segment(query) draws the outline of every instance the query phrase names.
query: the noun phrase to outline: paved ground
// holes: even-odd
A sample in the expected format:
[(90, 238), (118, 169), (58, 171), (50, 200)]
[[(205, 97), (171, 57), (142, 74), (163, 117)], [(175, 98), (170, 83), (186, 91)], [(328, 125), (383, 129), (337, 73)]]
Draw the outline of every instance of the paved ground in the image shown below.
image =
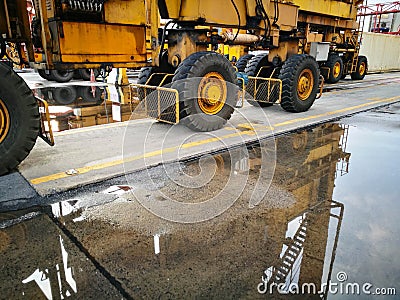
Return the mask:
[[(32, 192), (27, 182), (42, 196), (64, 191), (87, 184), (97, 182), (164, 162), (195, 157), (202, 153), (228, 148), (272, 136), (351, 115), (363, 111), (400, 101), (399, 85), (400, 81), (400, 73), (369, 75), (364, 81), (358, 82), (343, 80), (339, 84), (325, 87), (327, 91), (313, 106), (308, 112), (297, 114), (287, 113), (277, 106), (262, 109), (247, 105), (236, 111), (227, 126), (220, 130), (209, 133), (195, 133), (180, 125), (174, 126), (158, 123), (148, 119), (92, 127), (56, 133), (56, 147), (51, 147), (39, 140), (29, 156), (19, 167), (20, 176), (13, 174), (3, 177), (0, 184), (7, 184), (12, 176), (17, 176), (20, 180), (25, 179), (26, 190), (22, 189), (12, 196), (9, 192), (1, 200), (18, 199)], [(44, 86), (45, 82), (33, 73), (21, 74), (32, 87)]]
[[(300, 283), (313, 284), (318, 288), (332, 279), (332, 291), (340, 284), (369, 284), (371, 294), (378, 288), (397, 294), (400, 289), (398, 252), (400, 232), (397, 219), (400, 212), (398, 179), (400, 175), (398, 149), (400, 142), (400, 102), (333, 122), (276, 138), (276, 157), (273, 178), (260, 203), (254, 207), (248, 207), (259, 179), (265, 179), (263, 153), (269, 151), (267, 145), (236, 149), (230, 153), (218, 153), (213, 161), (200, 162), (195, 160), (179, 164), (166, 164), (71, 191), (41, 198), (41, 207), (32, 207), (35, 203), (29, 203), (29, 209), (14, 211), (21, 208), (20, 203), (7, 210), (0, 203), (0, 252), (2, 259), (0, 266), (0, 299), (170, 299), (192, 298), (211, 299), (261, 299), (270, 298), (266, 289), (261, 280), (276, 282), (270, 270), (289, 270)], [(236, 188), (230, 178), (243, 180), (245, 186), (221, 215), (196, 224), (184, 224), (168, 221), (151, 213), (138, 196), (141, 190), (150, 201), (161, 207), (173, 199), (182, 203), (201, 204), (225, 189), (230, 197)], [(20, 190), (27, 181), (18, 173), (12, 173), (7, 184)], [(205, 184), (197, 174), (200, 166), (211, 176)], [(327, 298), (353, 297), (346, 292), (331, 292)], [(360, 289), (360, 294), (352, 298), (366, 298), (364, 290)], [(214, 212), (219, 202), (202, 213)], [(387, 293), (384, 299), (397, 299), (395, 295)], [(373, 299), (383, 298), (374, 294), (367, 297)], [(184, 210), (180, 215), (191, 214), (191, 210)], [(190, 178), (194, 184), (183, 186)], [(127, 181), (133, 189), (127, 190)], [(210, 168), (216, 162), (216, 170)], [(30, 197), (30, 193), (19, 197)]]

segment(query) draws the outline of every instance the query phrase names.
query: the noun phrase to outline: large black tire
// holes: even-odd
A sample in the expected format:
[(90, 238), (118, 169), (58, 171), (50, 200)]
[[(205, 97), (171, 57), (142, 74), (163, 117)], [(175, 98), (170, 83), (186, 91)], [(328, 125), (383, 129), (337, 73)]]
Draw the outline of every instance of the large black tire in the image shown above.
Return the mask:
[[(154, 75), (152, 74), (159, 73), (165, 73), (159, 71), (161, 70), (157, 67), (143, 67), (145, 68), (141, 68), (138, 79), (137, 83), (140, 84), (145, 84), (153, 86), (158, 86), (161, 82), (163, 79), (165, 75)], [(170, 83), (171, 83), (171, 78), (167, 78), (164, 82), (163, 86), (164, 85)]]
[(313, 104), (316, 98), (318, 90), (320, 71), (317, 63), (313, 57), (305, 54), (297, 54), (289, 57), (284, 63), (280, 72), (279, 78), (282, 80), (282, 94), (281, 105), (284, 110), (291, 112), (303, 112), (308, 110)]
[[(137, 83), (143, 85), (147, 84), (148, 85), (155, 86), (159, 86), (164, 76), (165, 75), (156, 75), (158, 74), (152, 75), (155, 73), (159, 73), (157, 67), (143, 67), (145, 68), (141, 68), (138, 79)], [(138, 91), (138, 97), (141, 102), (145, 97), (145, 93), (144, 88), (138, 88), (137, 93)], [(171, 83), (171, 78), (167, 78), (170, 79), (165, 81), (165, 84), (170, 83)]]
[(363, 80), (366, 75), (368, 71), (368, 61), (366, 57), (364, 56), (359, 56), (358, 59), (357, 68), (356, 72), (352, 73), (351, 74), (351, 78), (354, 80)]
[[(163, 80), (166, 74), (174, 74), (176, 69), (172, 65), (168, 63), (168, 51), (164, 51), (161, 58), (160, 66), (147, 67), (141, 68), (138, 79), (137, 83), (140, 84), (145, 85), (145, 84), (153, 86), (159, 86)], [(142, 88), (138, 88), (138, 94), (139, 100), (144, 100), (144, 92)], [(172, 83), (172, 76), (168, 76), (164, 81), (162, 85), (164, 86)], [(164, 73), (159, 75), (152, 75), (156, 73)]]
[(248, 54), (241, 56), (237, 62), (236, 63), (236, 67), (238, 70), (238, 72), (245, 72), (245, 71), (247, 64), (254, 56), (253, 54)]
[(67, 86), (63, 86), (61, 87), (55, 87), (52, 92), (53, 92), (53, 98), (57, 104), (62, 105), (68, 105), (73, 103), (77, 98), (77, 92), (76, 87)]
[[(263, 53), (257, 55), (250, 59), (246, 67), (245, 72), (248, 76), (252, 76), (254, 77), (258, 75), (259, 77), (268, 78), (270, 77), (274, 69), (273, 65), (268, 61), (268, 54)], [(273, 103), (263, 102), (258, 102), (253, 100), (247, 99), (248, 103), (254, 106), (261, 107), (268, 107), (273, 105)], [(262, 67), (266, 67), (268, 66), (270, 68), (265, 68), (261, 70)]]
[(140, 84), (145, 85), (153, 72), (153, 68), (155, 67), (144, 67), (140, 69), (138, 78), (137, 83)]
[(74, 75), (74, 71), (72, 70), (50, 70), (50, 74), (53, 81), (54, 80), (60, 83), (63, 83), (68, 82), (72, 79)]
[[(268, 54), (264, 53), (262, 53), (255, 56), (249, 60), (245, 69), (245, 73), (249, 76), (257, 76), (265, 78), (269, 78), (270, 77), (272, 73), (274, 68), (272, 64), (268, 61)], [(262, 67), (268, 67), (270, 68), (265, 68), (261, 70)]]
[(329, 75), (327, 79), (326, 77), (326, 82), (329, 83), (336, 83), (342, 78), (343, 74), (343, 61), (341, 57), (339, 55), (335, 54), (331, 54), (328, 58), (326, 65), (329, 69)]
[(93, 96), (92, 86), (79, 86), (77, 90), (77, 97), (82, 97), (82, 101), (86, 102), (90, 102), (101, 103), (102, 99), (101, 98), (102, 94), (102, 90), (98, 87), (95, 87), (95, 91)]
[(40, 123), (38, 106), (32, 92), (23, 80), (10, 68), (0, 63), (0, 113), (5, 126), (0, 129), (0, 175), (3, 175), (16, 168), (20, 162), (24, 160), (35, 144), (39, 131)]
[(49, 81), (54, 80), (51, 76), (50, 72), (48, 70), (46, 74), (46, 70), (39, 69), (38, 72), (39, 76)]
[[(92, 69), (79, 69), (78, 72), (80, 76), (83, 80), (88, 81), (90, 80), (91, 70)], [(97, 78), (99, 76), (100, 72), (98, 69), (94, 69), (94, 77)]]
[[(193, 130), (206, 132), (216, 130), (222, 128), (230, 118), (234, 110), (236, 103), (236, 92), (235, 88), (237, 81), (236, 73), (230, 62), (223, 55), (213, 52), (204, 51), (191, 54), (179, 66), (174, 75), (172, 87), (179, 91), (180, 101), (180, 115), (181, 123)], [(206, 100), (211, 98), (205, 85), (201, 88), (200, 86), (217, 78), (211, 86), (218, 88), (219, 98), (214, 104), (208, 103)], [(203, 94), (204, 98), (199, 96), (199, 92)]]

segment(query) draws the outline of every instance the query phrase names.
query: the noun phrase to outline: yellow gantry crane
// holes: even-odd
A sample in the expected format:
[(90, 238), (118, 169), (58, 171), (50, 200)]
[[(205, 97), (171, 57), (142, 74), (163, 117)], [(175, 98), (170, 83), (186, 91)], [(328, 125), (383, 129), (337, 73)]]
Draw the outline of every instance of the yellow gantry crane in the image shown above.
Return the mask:
[[(44, 70), (58, 70), (67, 72), (75, 69), (121, 67), (142, 68), (139, 80), (138, 97), (146, 100), (146, 88), (171, 84), (161, 98), (173, 99), (175, 122), (179, 121), (194, 130), (209, 131), (221, 128), (232, 115), (237, 99), (236, 90), (229, 87), (237, 85), (238, 77), (235, 69), (227, 58), (213, 50), (222, 45), (240, 45), (252, 50), (266, 50), (257, 56), (247, 55), (240, 60), (247, 77), (253, 82), (249, 91), (257, 101), (249, 100), (251, 104), (267, 106), (279, 101), (284, 110), (292, 112), (304, 112), (312, 106), (318, 94), (321, 72), (328, 82), (335, 82), (349, 73), (353, 79), (363, 79), (368, 69), (366, 58), (358, 55), (358, 25), (356, 21), (357, 7), (362, 1), (350, 0), (314, 0), (310, 1), (254, 0), (71, 0), (32, 0), (36, 15), (30, 27), (25, 0), (6, 0), (0, 2), (0, 40), (2, 57), (7, 43), (13, 43), (25, 46), (29, 63), (43, 74)], [(0, 174), (4, 174), (18, 165), (32, 149), (38, 135), (44, 136), (42, 129), (47, 114), (39, 114), (39, 105), (46, 111), (46, 103), (35, 98), (23, 80), (14, 73), (12, 69), (0, 63)], [(272, 81), (280, 86), (277, 96), (270, 97), (270, 89)], [(260, 86), (267, 85), (266, 92), (259, 97)], [(160, 18), (169, 20), (165, 26), (160, 26)], [(153, 116), (161, 120), (159, 107)], [(46, 139), (53, 144), (51, 136)]]

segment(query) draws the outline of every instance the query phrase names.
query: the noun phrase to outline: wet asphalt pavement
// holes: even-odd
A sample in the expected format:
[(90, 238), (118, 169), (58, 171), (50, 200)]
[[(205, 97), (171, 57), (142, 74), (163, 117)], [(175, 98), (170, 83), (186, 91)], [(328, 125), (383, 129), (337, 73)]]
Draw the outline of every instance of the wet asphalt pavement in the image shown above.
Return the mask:
[[(1, 299), (207, 299), (289, 299), (399, 299), (392, 293), (400, 291), (400, 264), (398, 257), (400, 242), (400, 228), (398, 224), (400, 185), (400, 159), (398, 153), (400, 142), (400, 103), (283, 136), (257, 144), (205, 156), (200, 159), (162, 165), (128, 175), (48, 197), (34, 196), (36, 206), (18, 211), (18, 202), (1, 207), (0, 222), (1, 283), (0, 292)], [(307, 289), (314, 285), (320, 294), (300, 294), (304, 284)], [(296, 295), (296, 285), (301, 291)]]

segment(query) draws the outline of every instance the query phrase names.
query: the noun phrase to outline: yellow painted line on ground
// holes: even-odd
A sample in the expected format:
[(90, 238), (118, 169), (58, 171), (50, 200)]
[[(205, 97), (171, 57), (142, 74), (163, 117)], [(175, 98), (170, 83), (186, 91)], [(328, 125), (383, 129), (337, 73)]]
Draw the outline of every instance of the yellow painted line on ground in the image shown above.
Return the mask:
[(349, 111), (373, 105), (373, 104), (386, 102), (390, 103), (395, 101), (400, 100), (400, 96), (395, 96), (397, 97), (387, 98), (388, 99), (375, 100), (362, 104), (355, 106), (350, 107), (337, 110), (328, 112), (322, 114), (310, 116), (307, 117), (294, 119), (287, 121), (279, 123), (273, 125), (273, 127), (278, 127), (288, 125), (302, 121), (306, 121), (323, 117), (325, 117)]
[(124, 164), (130, 162), (152, 157), (159, 156), (166, 153), (170, 153), (179, 150), (180, 147), (186, 149), (194, 147), (211, 143), (219, 140), (242, 136), (243, 135), (253, 135), (256, 133), (252, 131), (244, 132), (238, 132), (229, 134), (224, 136), (213, 138), (197, 141), (186, 143), (181, 145), (145, 153), (141, 155), (134, 156), (123, 159), (116, 160), (105, 163), (97, 164), (90, 166), (83, 167), (74, 169), (79, 174), (75, 175), (69, 175), (65, 172), (61, 172), (37, 178), (30, 180), (30, 183), (36, 185), (69, 177), (87, 173), (91, 171), (112, 167)]
[[(99, 164), (74, 169), (80, 174), (84, 174), (96, 170), (112, 167), (126, 163), (136, 161), (141, 159), (159, 156), (166, 153), (170, 153), (179, 150), (180, 148), (187, 149), (215, 142), (223, 139), (227, 139), (247, 135), (255, 135), (256, 131), (251, 130), (247, 131), (244, 131), (232, 133), (219, 137), (211, 138), (198, 141), (189, 142), (184, 144), (150, 152), (135, 156), (129, 157), (125, 159), (121, 159)], [(388, 102), (388, 103), (400, 100), (400, 96), (396, 96), (391, 98), (376, 100), (355, 106), (337, 110), (317, 115), (294, 119), (272, 125), (272, 128), (268, 127), (270, 129), (303, 121), (324, 117), (365, 107), (378, 103)], [(36, 185), (69, 177), (72, 177), (65, 172), (57, 173), (32, 179), (29, 183)]]

